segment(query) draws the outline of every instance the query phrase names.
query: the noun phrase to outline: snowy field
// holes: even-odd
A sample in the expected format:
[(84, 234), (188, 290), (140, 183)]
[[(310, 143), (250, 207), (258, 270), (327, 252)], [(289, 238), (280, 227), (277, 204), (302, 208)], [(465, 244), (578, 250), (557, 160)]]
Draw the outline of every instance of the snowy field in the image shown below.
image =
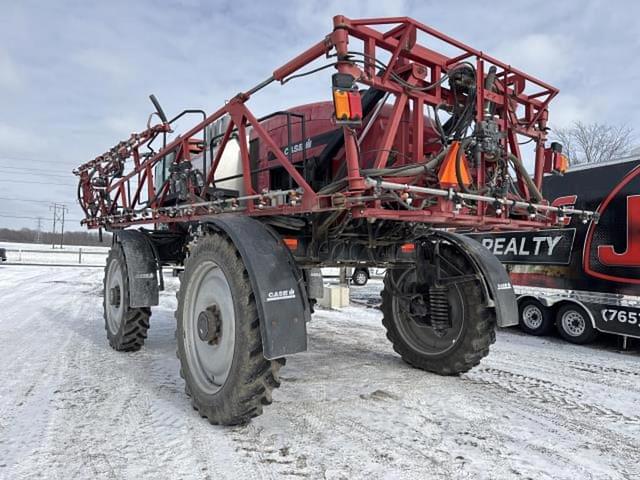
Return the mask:
[[(228, 428), (211, 426), (193, 411), (184, 393), (175, 352), (173, 313), (177, 280), (170, 277), (160, 307), (154, 308), (147, 345), (139, 353), (125, 354), (112, 351), (106, 342), (101, 309), (101, 270), (85, 268), (0, 266), (0, 479), (39, 478), (184, 478), (215, 479), (273, 478), (352, 479), (356, 478), (575, 479), (637, 479), (640, 475), (640, 353), (618, 353), (609, 343), (577, 348), (554, 338), (533, 338), (512, 330), (500, 332), (490, 355), (476, 369), (458, 378), (440, 377), (407, 367), (393, 351), (384, 335), (378, 310), (359, 305), (339, 311), (317, 311), (309, 328), (309, 352), (290, 357), (282, 372), (282, 386), (274, 394), (274, 404), (247, 426)], [(369, 302), (381, 283), (373, 282), (364, 289), (354, 291), (361, 301)]]

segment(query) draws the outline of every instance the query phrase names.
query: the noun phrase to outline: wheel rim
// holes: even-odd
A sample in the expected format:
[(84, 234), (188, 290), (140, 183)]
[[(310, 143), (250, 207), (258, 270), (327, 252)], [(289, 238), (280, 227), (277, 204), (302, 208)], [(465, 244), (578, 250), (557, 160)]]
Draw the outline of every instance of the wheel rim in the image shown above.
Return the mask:
[(194, 269), (192, 284), (188, 291), (183, 310), (183, 323), (186, 358), (191, 373), (200, 390), (210, 394), (216, 393), (224, 385), (232, 365), (235, 343), (235, 314), (231, 290), (227, 279), (222, 269), (214, 261), (203, 261)]
[(123, 319), (124, 309), (124, 297), (123, 299), (124, 287), (123, 270), (119, 259), (112, 259), (107, 270), (106, 286), (104, 294), (105, 296), (105, 308), (108, 327), (111, 333), (115, 335), (119, 330)]
[[(464, 331), (464, 304), (458, 288), (454, 285), (448, 291), (449, 312), (451, 321), (451, 325), (443, 335), (439, 335), (431, 326), (420, 322), (407, 313), (407, 303), (395, 295), (392, 301), (393, 313), (399, 334), (406, 343), (419, 354), (427, 356), (435, 356), (444, 354), (456, 346)], [(402, 291), (410, 291), (415, 284), (415, 268), (403, 273), (397, 282), (398, 289)]]
[(535, 330), (541, 327), (543, 320), (543, 316), (542, 312), (540, 308), (534, 305), (527, 305), (523, 310), (522, 315), (522, 319), (525, 326), (532, 330)]
[(357, 272), (356, 275), (355, 279), (357, 284), (361, 285), (365, 283), (366, 283), (366, 275), (364, 272), (360, 271), (361, 272)]
[(574, 310), (569, 310), (562, 315), (561, 322), (563, 328), (565, 332), (569, 335), (573, 337), (577, 337), (581, 335), (585, 332), (586, 328), (586, 320), (582, 314)]

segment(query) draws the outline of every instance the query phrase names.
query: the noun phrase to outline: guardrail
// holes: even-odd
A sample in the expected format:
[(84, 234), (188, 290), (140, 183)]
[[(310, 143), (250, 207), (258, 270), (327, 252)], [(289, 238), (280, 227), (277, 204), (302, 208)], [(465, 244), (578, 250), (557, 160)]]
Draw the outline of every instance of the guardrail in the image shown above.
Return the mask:
[(16, 249), (4, 248), (7, 255), (6, 264), (19, 265), (73, 265), (96, 266), (104, 266), (105, 259), (108, 254), (108, 250), (102, 251), (81, 248), (70, 250), (50, 249), (52, 250), (20, 248)]

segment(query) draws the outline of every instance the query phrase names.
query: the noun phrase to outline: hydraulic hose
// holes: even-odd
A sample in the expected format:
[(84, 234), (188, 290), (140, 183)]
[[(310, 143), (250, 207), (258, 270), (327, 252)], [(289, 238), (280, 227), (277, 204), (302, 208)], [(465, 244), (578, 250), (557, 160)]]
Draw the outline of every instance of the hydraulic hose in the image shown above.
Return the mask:
[(523, 178), (528, 190), (532, 198), (536, 202), (541, 202), (543, 199), (542, 195), (521, 162), (519, 158), (509, 152), (508, 157), (512, 162), (515, 168), (517, 173)]

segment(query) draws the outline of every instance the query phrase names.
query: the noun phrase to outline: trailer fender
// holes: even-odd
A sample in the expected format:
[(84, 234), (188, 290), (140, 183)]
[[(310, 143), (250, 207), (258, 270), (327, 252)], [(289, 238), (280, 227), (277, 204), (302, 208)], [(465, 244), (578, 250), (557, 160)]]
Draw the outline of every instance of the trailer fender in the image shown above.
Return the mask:
[(307, 350), (306, 324), (310, 319), (310, 308), (303, 276), (292, 255), (277, 233), (262, 223), (250, 217), (221, 214), (207, 220), (207, 223), (226, 234), (238, 250), (247, 269), (256, 301), (259, 316), (263, 347), (263, 356), (268, 359), (274, 359)]
[(129, 284), (129, 306), (133, 308), (155, 306), (159, 304), (158, 265), (151, 242), (143, 232), (132, 230), (115, 231), (114, 241), (120, 243), (123, 249), (127, 268)]
[(433, 235), (447, 240), (459, 247), (475, 266), (477, 271), (481, 274), (484, 293), (490, 306), (495, 308), (497, 323), (500, 327), (518, 326), (518, 308), (515, 293), (508, 274), (504, 267), (496, 257), (490, 251), (477, 241), (467, 236), (451, 232), (437, 231)]

